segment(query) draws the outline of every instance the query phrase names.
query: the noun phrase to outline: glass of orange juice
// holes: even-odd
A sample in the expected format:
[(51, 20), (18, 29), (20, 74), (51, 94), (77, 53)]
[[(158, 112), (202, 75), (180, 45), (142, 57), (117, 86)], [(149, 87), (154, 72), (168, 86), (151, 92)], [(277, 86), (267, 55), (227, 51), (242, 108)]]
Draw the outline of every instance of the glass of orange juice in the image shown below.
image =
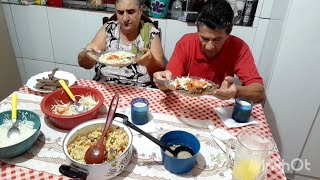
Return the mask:
[(233, 168), (233, 180), (260, 180), (264, 178), (266, 167), (267, 161), (269, 157), (275, 146), (275, 143), (272, 137), (268, 137), (268, 133), (263, 132), (259, 127), (250, 127), (240, 132), (237, 137), (237, 143), (235, 151), (235, 156)]

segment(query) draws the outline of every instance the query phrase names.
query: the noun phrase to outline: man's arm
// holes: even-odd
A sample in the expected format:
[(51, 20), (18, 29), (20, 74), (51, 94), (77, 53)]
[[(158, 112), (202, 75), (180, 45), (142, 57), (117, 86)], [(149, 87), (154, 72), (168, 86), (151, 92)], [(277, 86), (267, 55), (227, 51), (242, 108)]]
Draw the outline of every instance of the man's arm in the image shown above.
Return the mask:
[(252, 83), (252, 84), (245, 86), (236, 86), (237, 89), (235, 97), (244, 97), (251, 100), (255, 103), (260, 103), (264, 101), (265, 99), (265, 95), (264, 86), (262, 84), (256, 83)]
[(251, 100), (255, 103), (261, 103), (265, 98), (264, 86), (261, 84), (257, 83), (253, 83), (246, 86), (241, 86), (235, 85), (234, 80), (234, 78), (228, 75), (222, 83), (219, 89), (218, 89), (214, 92), (214, 96), (215, 96), (220, 99), (225, 100), (238, 97), (244, 97)]

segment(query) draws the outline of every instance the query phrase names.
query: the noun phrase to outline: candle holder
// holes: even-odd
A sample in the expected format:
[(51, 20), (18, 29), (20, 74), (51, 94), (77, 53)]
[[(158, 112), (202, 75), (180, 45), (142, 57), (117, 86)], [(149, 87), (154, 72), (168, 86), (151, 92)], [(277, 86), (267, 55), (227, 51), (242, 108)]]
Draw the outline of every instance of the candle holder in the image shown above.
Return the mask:
[(147, 99), (138, 97), (140, 98), (134, 98), (131, 102), (131, 117), (132, 123), (136, 124), (137, 125), (141, 125), (146, 124), (149, 120), (149, 103)]
[(249, 121), (250, 117), (252, 111), (253, 103), (251, 100), (241, 97), (237, 97), (239, 98), (236, 98), (234, 106), (232, 115), (232, 119), (239, 123), (247, 123)]

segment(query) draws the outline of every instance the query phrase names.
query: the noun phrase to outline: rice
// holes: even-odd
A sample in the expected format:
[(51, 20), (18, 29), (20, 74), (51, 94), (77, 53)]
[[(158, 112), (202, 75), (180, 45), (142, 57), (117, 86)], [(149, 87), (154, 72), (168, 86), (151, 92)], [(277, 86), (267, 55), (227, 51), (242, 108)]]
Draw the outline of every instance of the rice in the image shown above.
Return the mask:
[[(121, 155), (128, 145), (129, 139), (128, 135), (123, 128), (114, 125), (109, 128), (107, 135), (107, 138), (104, 138), (104, 143), (108, 154), (105, 160), (106, 161), (111, 161), (115, 159)], [(90, 146), (94, 144), (98, 141), (102, 134), (102, 127), (100, 127), (87, 134), (82, 135), (78, 135), (67, 147), (68, 152), (71, 157), (75, 160), (81, 163), (85, 163), (84, 157), (87, 150)]]
[(6, 147), (9, 146), (16, 144), (25, 140), (31, 136), (36, 132), (36, 129), (32, 128), (34, 127), (34, 122), (32, 121), (25, 120), (19, 121), (18, 126), (18, 127), (20, 131), (20, 135), (16, 138), (9, 138), (8, 139), (7, 134), (9, 130), (12, 126), (12, 120), (10, 119), (4, 119), (3, 122), (4, 123), (0, 125), (0, 148)]
[(99, 61), (99, 62), (107, 64), (127, 64), (132, 63), (135, 56), (134, 54), (129, 52), (123, 51), (117, 51), (115, 52), (109, 52), (104, 54), (100, 56)]

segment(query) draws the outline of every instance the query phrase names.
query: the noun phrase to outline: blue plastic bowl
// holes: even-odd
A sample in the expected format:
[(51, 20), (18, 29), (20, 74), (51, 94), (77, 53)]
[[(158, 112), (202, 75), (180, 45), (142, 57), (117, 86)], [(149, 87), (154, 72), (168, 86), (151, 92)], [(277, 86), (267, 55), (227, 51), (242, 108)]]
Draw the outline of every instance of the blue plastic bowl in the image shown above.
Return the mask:
[[(21, 154), (26, 151), (29, 150), (36, 141), (40, 133), (40, 129), (41, 125), (39, 116), (35, 113), (31, 111), (25, 110), (18, 110), (17, 113), (17, 120), (21, 121), (24, 119), (35, 122), (34, 123), (34, 129), (36, 129), (36, 132), (35, 132), (28, 138), (23, 141), (13, 145), (0, 148), (0, 159), (3, 158), (7, 158), (14, 157)], [(6, 119), (11, 118), (11, 111), (7, 111), (0, 113), (0, 125), (3, 124), (5, 118)]]
[(194, 151), (195, 154), (191, 157), (186, 159), (180, 159), (173, 157), (170, 156), (165, 153), (163, 149), (161, 149), (162, 158), (162, 162), (166, 170), (167, 170), (172, 173), (177, 174), (182, 174), (187, 173), (192, 170), (196, 162), (196, 159), (198, 155), (200, 148), (200, 143), (199, 141), (194, 135), (184, 131), (170, 131), (163, 135), (160, 140), (162, 142), (168, 146), (177, 145), (182, 145), (186, 146), (190, 148)]

